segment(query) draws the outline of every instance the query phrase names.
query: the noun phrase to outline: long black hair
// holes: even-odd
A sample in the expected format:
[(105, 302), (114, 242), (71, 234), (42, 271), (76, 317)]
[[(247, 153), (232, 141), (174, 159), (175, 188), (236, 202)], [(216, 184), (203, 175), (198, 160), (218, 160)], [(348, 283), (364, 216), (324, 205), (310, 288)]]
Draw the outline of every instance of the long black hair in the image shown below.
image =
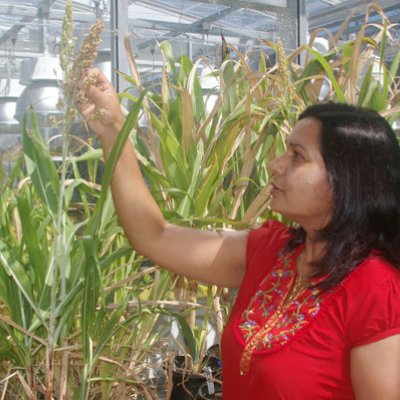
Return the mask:
[[(327, 289), (339, 283), (363, 260), (367, 257), (373, 249), (379, 250), (384, 257), (396, 267), (400, 269), (400, 148), (394, 132), (386, 120), (375, 111), (359, 107), (331, 102), (323, 104), (317, 104), (307, 108), (298, 119), (312, 118), (320, 122), (320, 149), (326, 168), (329, 182), (333, 192), (333, 203), (332, 218), (329, 224), (317, 232), (316, 239), (326, 243), (326, 249), (322, 258), (314, 263), (316, 270), (315, 276), (327, 276), (318, 286), (322, 289)], [(306, 232), (300, 227), (293, 230), (293, 234), (287, 245), (289, 251), (305, 241)]]

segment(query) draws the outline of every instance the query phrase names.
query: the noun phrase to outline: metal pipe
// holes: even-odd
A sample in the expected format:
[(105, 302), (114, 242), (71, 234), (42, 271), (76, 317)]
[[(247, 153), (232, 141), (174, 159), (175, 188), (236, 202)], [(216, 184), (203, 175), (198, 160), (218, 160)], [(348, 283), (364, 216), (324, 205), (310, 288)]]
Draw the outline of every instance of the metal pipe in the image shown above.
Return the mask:
[[(124, 51), (125, 43), (124, 45), (124, 40), (129, 31), (128, 26), (128, 18), (129, 0), (111, 0), (111, 31), (113, 36), (111, 42), (111, 51), (113, 71), (117, 70), (125, 73), (129, 73), (129, 64)], [(112, 73), (112, 79), (114, 86), (118, 92), (121, 92), (128, 88), (128, 83), (115, 72)]]

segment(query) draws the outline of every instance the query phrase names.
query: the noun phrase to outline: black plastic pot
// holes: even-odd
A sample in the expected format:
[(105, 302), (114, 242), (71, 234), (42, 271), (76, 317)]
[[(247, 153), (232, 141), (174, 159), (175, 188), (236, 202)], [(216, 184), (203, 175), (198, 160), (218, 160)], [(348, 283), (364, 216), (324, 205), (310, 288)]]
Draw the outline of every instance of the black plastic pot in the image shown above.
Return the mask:
[(198, 393), (200, 388), (206, 381), (204, 377), (200, 375), (191, 374), (185, 376), (175, 371), (173, 373), (173, 387), (170, 399), (173, 400), (189, 400), (198, 399)]
[(220, 360), (221, 360), (221, 355), (220, 346), (219, 344), (215, 344), (208, 348), (206, 354), (209, 356), (211, 356)]
[(185, 356), (174, 356), (174, 362), (175, 370), (172, 371), (173, 386), (170, 400), (188, 400), (197, 399), (197, 394), (202, 384), (206, 383), (206, 377), (201, 375), (192, 373), (189, 370), (185, 369)]
[[(220, 348), (218, 344), (217, 344), (210, 347), (207, 351), (202, 363), (203, 367), (200, 375), (192, 372), (186, 368), (186, 356), (178, 355), (174, 357), (174, 369), (172, 373), (173, 387), (170, 400), (182, 400), (203, 399), (208, 397), (199, 397), (202, 396), (209, 395), (207, 388), (207, 375), (212, 379), (222, 380), (222, 366)], [(217, 394), (222, 392), (221, 385), (214, 383), (216, 392)], [(200, 393), (200, 387), (203, 387), (202, 391)], [(219, 397), (210, 397), (212, 399)]]
[(214, 378), (221, 380), (222, 376), (222, 365), (221, 354), (219, 344), (215, 344), (208, 349), (204, 358), (203, 362), (206, 367), (210, 367)]

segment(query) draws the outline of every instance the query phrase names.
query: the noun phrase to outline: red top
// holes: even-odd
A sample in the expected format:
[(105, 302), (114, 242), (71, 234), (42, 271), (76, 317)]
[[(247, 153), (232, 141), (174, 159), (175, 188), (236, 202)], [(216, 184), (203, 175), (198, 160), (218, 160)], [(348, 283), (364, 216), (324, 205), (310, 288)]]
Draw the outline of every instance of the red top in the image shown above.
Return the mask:
[(269, 221), (261, 228), (250, 232), (247, 247), (247, 270), (222, 338), (222, 345), (224, 400), (260, 399), (264, 400), (293, 399), (299, 400), (354, 399), (350, 376), (350, 351), (352, 347), (366, 344), (400, 333), (400, 272), (376, 253), (363, 262), (336, 287), (328, 292), (320, 293), (316, 290), (304, 289), (289, 303), (284, 302), (286, 295), (296, 280), (296, 258), (302, 250), (302, 246), (289, 255), (280, 251), (290, 237), (287, 227), (275, 221)]

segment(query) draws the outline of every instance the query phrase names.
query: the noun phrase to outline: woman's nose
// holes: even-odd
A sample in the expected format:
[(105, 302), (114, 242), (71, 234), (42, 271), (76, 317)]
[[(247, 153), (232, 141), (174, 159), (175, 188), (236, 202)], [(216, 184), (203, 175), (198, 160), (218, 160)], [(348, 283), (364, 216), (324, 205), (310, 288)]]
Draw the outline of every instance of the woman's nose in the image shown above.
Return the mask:
[(278, 175), (283, 173), (285, 168), (285, 162), (284, 158), (285, 154), (284, 154), (280, 156), (271, 161), (269, 165), (272, 175), (278, 174)]

